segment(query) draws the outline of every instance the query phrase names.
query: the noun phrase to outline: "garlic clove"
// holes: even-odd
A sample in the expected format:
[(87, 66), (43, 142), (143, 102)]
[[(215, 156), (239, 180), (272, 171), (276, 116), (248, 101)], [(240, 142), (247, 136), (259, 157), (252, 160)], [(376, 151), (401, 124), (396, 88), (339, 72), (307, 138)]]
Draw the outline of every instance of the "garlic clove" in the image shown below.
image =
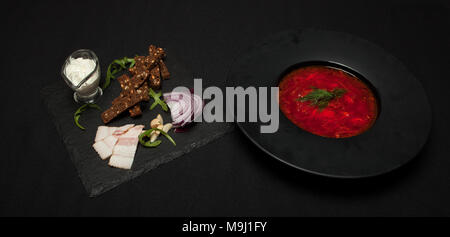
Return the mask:
[(151, 129), (152, 128), (154, 128), (159, 127), (157, 126), (161, 124), (159, 119), (156, 118), (152, 120), (150, 124)]
[(156, 118), (157, 119), (159, 120), (160, 124), (163, 124), (163, 119), (161, 115), (159, 113)]
[(167, 133), (172, 127), (173, 125), (170, 123), (165, 124), (162, 129), (162, 130)]

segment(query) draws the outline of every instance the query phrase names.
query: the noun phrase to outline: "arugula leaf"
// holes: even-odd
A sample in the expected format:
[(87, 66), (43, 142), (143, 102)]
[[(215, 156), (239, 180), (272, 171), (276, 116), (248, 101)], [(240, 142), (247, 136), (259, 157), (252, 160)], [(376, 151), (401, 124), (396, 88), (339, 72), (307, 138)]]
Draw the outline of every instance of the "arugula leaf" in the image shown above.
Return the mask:
[(158, 146), (161, 142), (160, 140), (154, 141), (155, 142), (145, 141), (144, 138), (148, 138), (150, 137), (152, 132), (154, 131), (158, 131), (168, 139), (175, 147), (176, 145), (176, 144), (174, 140), (168, 134), (162, 130), (157, 128), (152, 128), (140, 134), (139, 137), (139, 141), (143, 146), (148, 147), (154, 147)]
[(175, 141), (171, 138), (171, 136), (167, 134), (167, 133), (162, 130), (158, 128), (154, 128), (159, 131), (160, 131), (160, 133), (164, 135), (170, 142), (171, 140), (171, 142), (175, 147), (176, 145)]
[(79, 118), (81, 117), (82, 112), (83, 112), (89, 108), (94, 108), (101, 111), (101, 109), (98, 105), (91, 103), (87, 103), (89, 104), (85, 104), (79, 107), (74, 114), (74, 121), (77, 127), (78, 127), (83, 130), (85, 130), (85, 126), (84, 128), (79, 122)]
[(75, 117), (74, 115), (74, 119), (75, 123), (80, 129), (85, 130), (85, 129), (81, 124), (80, 126), (79, 121), (80, 115), (76, 115)]
[(101, 89), (105, 89), (110, 85), (111, 79), (115, 79), (117, 73), (132, 67), (136, 64), (134, 58), (129, 58), (125, 57), (121, 59), (112, 60), (114, 61), (109, 65), (107, 69), (105, 81)]
[(146, 147), (156, 147), (160, 145), (162, 141), (161, 140), (157, 140), (153, 142), (148, 141), (144, 144), (142, 144)]
[(158, 104), (159, 103), (155, 102), (150, 106), (150, 110), (153, 110)]
[(149, 95), (153, 97), (153, 99), (156, 95), (156, 94), (151, 87), (149, 90)]
[(150, 106), (150, 110), (152, 110), (159, 104), (162, 108), (163, 110), (167, 112), (168, 111), (168, 107), (164, 100), (161, 100), (160, 98), (162, 95), (162, 91), (160, 91), (157, 93), (154, 92), (152, 88), (150, 88), (149, 91), (149, 95), (154, 99), (154, 103)]
[(167, 104), (163, 101), (160, 102), (162, 103), (159, 103), (161, 106), (163, 110), (163, 111), (167, 112), (168, 111), (168, 107)]

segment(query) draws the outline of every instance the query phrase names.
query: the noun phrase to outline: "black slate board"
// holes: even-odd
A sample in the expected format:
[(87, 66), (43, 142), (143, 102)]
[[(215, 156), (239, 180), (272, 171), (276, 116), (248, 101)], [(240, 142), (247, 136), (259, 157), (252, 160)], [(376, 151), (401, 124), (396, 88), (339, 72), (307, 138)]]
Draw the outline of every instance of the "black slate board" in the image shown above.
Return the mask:
[[(235, 124), (223, 123), (195, 123), (186, 133), (179, 133), (169, 132), (178, 145), (174, 146), (163, 137), (161, 145), (157, 148), (145, 148), (139, 145), (135, 157), (131, 170), (124, 170), (110, 167), (107, 160), (101, 160), (92, 147), (98, 125), (103, 125), (100, 116), (100, 111), (93, 109), (85, 110), (80, 119), (80, 123), (87, 129), (83, 131), (74, 125), (73, 114), (80, 105), (73, 101), (73, 92), (60, 77), (54, 84), (44, 87), (41, 91), (42, 97), (52, 119), (69, 153), (71, 159), (75, 165), (82, 182), (90, 197), (99, 195), (121, 184), (195, 149), (216, 139), (233, 130)], [(146, 125), (145, 129), (149, 129), (149, 123), (159, 112), (165, 121), (171, 121), (170, 113), (162, 111), (159, 106), (153, 110), (149, 110), (150, 103), (141, 103), (143, 115), (137, 118), (131, 118), (125, 113), (111, 122), (107, 126), (119, 126), (130, 123)], [(163, 92), (170, 92), (175, 86), (184, 86), (191, 88), (193, 84), (192, 74), (187, 73), (180, 65), (168, 60), (166, 63), (172, 75), (171, 79), (163, 81)], [(111, 101), (119, 95), (121, 89), (118, 82), (113, 80), (110, 87), (105, 90), (103, 95), (97, 103), (104, 110), (111, 106)]]

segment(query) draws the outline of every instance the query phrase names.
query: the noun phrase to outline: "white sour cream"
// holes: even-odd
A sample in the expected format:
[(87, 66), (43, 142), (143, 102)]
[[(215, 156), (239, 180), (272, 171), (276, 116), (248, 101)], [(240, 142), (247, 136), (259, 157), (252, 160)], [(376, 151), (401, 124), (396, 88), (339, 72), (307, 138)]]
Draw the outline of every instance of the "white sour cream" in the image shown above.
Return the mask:
[[(66, 76), (74, 86), (78, 86), (81, 81), (85, 78), (92, 72), (95, 70), (96, 65), (95, 61), (91, 59), (77, 58), (73, 58), (71, 57), (68, 64), (66, 66), (64, 72)], [(99, 81), (99, 72), (96, 72), (91, 75), (89, 79), (80, 86), (76, 91), (79, 93), (83, 94), (87, 93), (88, 94), (92, 91), (97, 88)]]

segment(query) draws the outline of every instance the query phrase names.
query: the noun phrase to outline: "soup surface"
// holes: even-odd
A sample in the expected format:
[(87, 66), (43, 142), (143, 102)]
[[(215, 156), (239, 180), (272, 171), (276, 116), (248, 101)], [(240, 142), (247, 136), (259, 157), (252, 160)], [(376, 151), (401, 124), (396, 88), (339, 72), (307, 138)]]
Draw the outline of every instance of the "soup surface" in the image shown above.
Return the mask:
[(299, 127), (313, 134), (325, 137), (334, 138), (343, 138), (355, 136), (364, 132), (372, 126), (376, 119), (378, 112), (378, 107), (376, 99), (372, 91), (366, 84), (356, 77), (342, 70), (326, 66), (305, 66), (292, 71), (284, 77), (279, 85), (279, 100), (280, 108), (287, 118)]

